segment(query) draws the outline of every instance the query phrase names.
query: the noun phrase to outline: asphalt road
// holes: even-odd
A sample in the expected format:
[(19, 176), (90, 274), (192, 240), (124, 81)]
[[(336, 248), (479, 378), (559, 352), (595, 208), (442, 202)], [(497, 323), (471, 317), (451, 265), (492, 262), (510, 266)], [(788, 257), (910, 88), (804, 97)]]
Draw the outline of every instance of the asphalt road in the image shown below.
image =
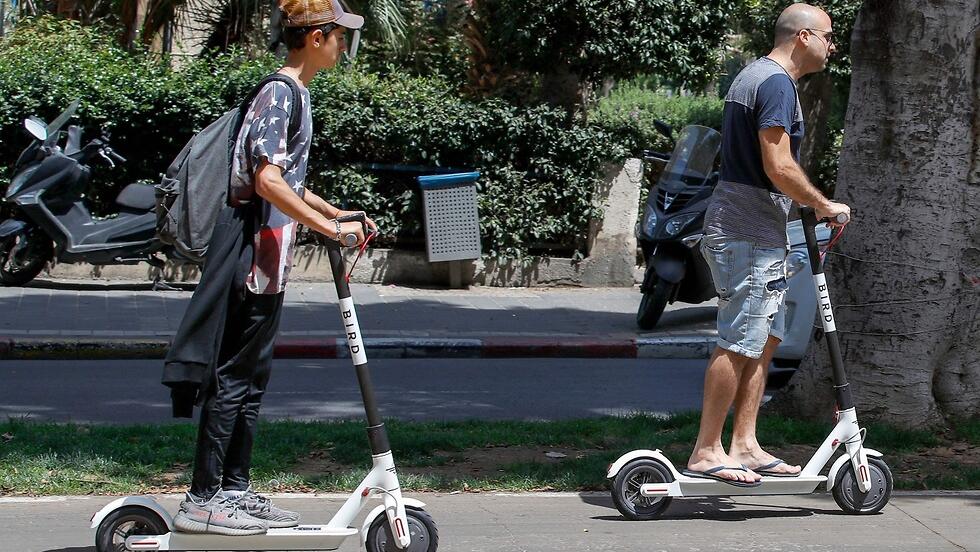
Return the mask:
[[(491, 360), (449, 359), (404, 360), (379, 359), (371, 362), (372, 375), (383, 416), (408, 420), (502, 419), (547, 420), (626, 414), (635, 412), (666, 413), (700, 409), (705, 360), (554, 359), (513, 359)], [(0, 416), (26, 417), (38, 420), (107, 423), (155, 423), (172, 421), (168, 389), (160, 384), (161, 361), (0, 361)], [(286, 418), (306, 420), (355, 419), (364, 415), (356, 378), (349, 360), (275, 360), (273, 376), (262, 408), (264, 419)]]

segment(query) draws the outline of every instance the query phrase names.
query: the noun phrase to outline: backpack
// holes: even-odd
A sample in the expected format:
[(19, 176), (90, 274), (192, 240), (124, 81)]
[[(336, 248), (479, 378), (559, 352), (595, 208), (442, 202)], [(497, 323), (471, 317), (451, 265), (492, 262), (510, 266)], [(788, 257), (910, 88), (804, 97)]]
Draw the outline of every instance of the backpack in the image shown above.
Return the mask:
[[(234, 150), (241, 127), (252, 102), (266, 84), (276, 81), (287, 84), (294, 99), (298, 99), (302, 93), (292, 79), (280, 74), (273, 74), (263, 79), (246, 97), (240, 106), (231, 110), (190, 139), (168, 168), (160, 183), (156, 187), (156, 233), (161, 242), (173, 246), (179, 255), (195, 263), (203, 263), (218, 215), (228, 202)], [(292, 139), (299, 130), (302, 114), (301, 102), (293, 100), (287, 136)]]

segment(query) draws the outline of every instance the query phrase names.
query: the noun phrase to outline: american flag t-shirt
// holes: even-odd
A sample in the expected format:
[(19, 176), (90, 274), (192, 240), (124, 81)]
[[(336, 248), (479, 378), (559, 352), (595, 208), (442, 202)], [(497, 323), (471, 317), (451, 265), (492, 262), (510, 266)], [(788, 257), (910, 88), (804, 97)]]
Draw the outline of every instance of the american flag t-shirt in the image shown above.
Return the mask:
[[(312, 122), (309, 93), (304, 88), (299, 98), (294, 98), (288, 85), (281, 82), (272, 82), (265, 85), (252, 103), (246, 115), (236, 144), (232, 167), (232, 177), (238, 180), (244, 190), (253, 186), (255, 173), (264, 159), (280, 168), (284, 180), (299, 197), (303, 198), (312, 133)], [(297, 222), (266, 201), (259, 201), (256, 215), (255, 250), (253, 264), (246, 280), (247, 289), (256, 294), (275, 294), (284, 291), (292, 263), (297, 227)], [(296, 136), (288, 136), (289, 120), (293, 101), (302, 101), (302, 118)]]

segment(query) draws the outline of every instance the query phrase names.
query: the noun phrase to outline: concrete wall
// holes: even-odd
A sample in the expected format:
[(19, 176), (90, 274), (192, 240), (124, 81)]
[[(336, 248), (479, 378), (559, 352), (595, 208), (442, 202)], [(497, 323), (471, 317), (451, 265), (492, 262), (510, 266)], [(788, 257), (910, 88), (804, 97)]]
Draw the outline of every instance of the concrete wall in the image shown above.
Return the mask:
[[(642, 176), (642, 162), (637, 159), (629, 159), (624, 163), (609, 167), (598, 192), (603, 208), (603, 218), (591, 223), (588, 242), (589, 256), (577, 263), (567, 258), (536, 257), (526, 264), (516, 261), (502, 263), (480, 260), (463, 263), (463, 283), (476, 285), (508, 287), (558, 286), (609, 287), (628, 287), (634, 285), (637, 273), (635, 228)], [(424, 252), (378, 249), (369, 249), (355, 268), (351, 280), (360, 283), (446, 285), (449, 281), (449, 263), (429, 263)], [(158, 272), (146, 264), (125, 266), (96, 266), (84, 264), (58, 264), (46, 272), (48, 277), (71, 279), (152, 280)], [(317, 246), (297, 246), (295, 263), (290, 275), (292, 281), (332, 281), (332, 276), (325, 249)], [(180, 266), (169, 263), (164, 272), (164, 278), (169, 281), (187, 282), (199, 279), (199, 270), (193, 266)], [(348, 262), (353, 261), (354, 253), (347, 253)]]

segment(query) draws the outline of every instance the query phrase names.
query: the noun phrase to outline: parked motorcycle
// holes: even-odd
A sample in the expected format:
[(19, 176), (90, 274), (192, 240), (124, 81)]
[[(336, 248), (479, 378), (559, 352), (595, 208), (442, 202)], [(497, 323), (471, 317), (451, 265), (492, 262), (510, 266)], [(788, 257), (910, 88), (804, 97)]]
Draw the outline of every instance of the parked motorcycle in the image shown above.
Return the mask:
[[(162, 270), (166, 261), (156, 256), (159, 252), (170, 258), (176, 255), (172, 248), (164, 246), (156, 237), (155, 190), (153, 185), (136, 183), (126, 186), (114, 200), (119, 212), (107, 217), (95, 218), (84, 203), (83, 195), (88, 187), (93, 161), (104, 161), (110, 168), (127, 161), (111, 149), (106, 132), (81, 147), (82, 128), (71, 125), (65, 133), (61, 129), (74, 114), (79, 104), (76, 100), (50, 125), (34, 117), (26, 119), (24, 125), (32, 140), (16, 162), (12, 181), (3, 197), (3, 211), (11, 216), (0, 223), (0, 285), (21, 286), (34, 279), (51, 259), (66, 263), (81, 262), (102, 265), (147, 263)], [(58, 144), (63, 134), (68, 134), (63, 150)], [(159, 282), (159, 275), (154, 287), (167, 287)]]
[[(708, 300), (716, 295), (709, 269), (700, 252), (704, 216), (719, 175), (716, 169), (722, 134), (708, 127), (693, 125), (681, 129), (672, 154), (644, 151), (644, 162), (667, 162), (657, 185), (650, 189), (644, 214), (637, 230), (637, 237), (646, 261), (646, 271), (641, 287), (642, 297), (635, 321), (641, 329), (648, 330), (655, 327), (668, 303), (678, 301), (697, 304)], [(658, 122), (657, 129), (668, 138), (673, 138), (673, 130), (668, 125)]]

